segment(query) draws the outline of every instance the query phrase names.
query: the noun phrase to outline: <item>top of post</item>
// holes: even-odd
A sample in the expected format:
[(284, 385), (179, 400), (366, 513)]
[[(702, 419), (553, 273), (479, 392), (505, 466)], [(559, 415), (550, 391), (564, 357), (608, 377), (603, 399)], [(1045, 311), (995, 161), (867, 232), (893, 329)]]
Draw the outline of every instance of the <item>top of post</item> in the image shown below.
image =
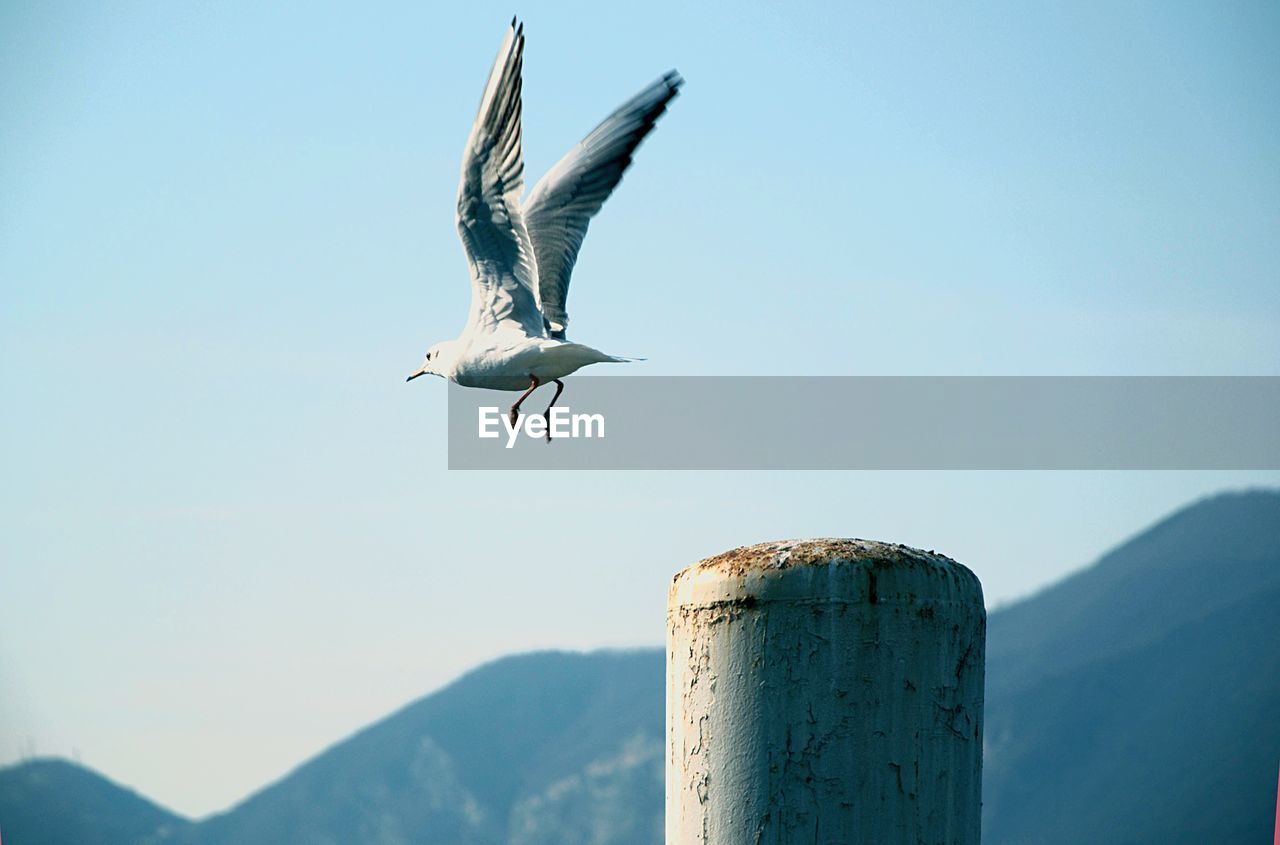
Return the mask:
[(674, 576), (669, 595), (673, 606), (698, 605), (728, 600), (769, 600), (809, 596), (837, 601), (896, 602), (915, 604), (919, 598), (982, 605), (982, 590), (978, 579), (967, 567), (944, 555), (899, 544), (851, 538), (817, 538), (770, 542), (736, 548), (695, 563)]
[(859, 561), (903, 564), (936, 565), (941, 562), (968, 570), (961, 564), (932, 550), (928, 552), (903, 545), (853, 538), (815, 538), (768, 542), (739, 547), (705, 559), (690, 567), (700, 570), (714, 569), (724, 574), (743, 574), (755, 570), (776, 570), (803, 566), (826, 565), (834, 561)]

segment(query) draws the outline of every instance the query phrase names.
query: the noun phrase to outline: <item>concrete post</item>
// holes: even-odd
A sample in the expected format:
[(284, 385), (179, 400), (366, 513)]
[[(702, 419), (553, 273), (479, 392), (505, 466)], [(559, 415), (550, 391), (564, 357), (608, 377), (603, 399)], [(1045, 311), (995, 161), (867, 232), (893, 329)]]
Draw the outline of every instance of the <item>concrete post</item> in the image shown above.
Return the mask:
[(809, 540), (747, 546), (697, 563), (676, 576), (668, 594), (666, 845), (898, 845), (978, 845), (980, 832), (985, 613), (980, 583), (966, 567), (945, 557), (901, 546), (857, 540)]

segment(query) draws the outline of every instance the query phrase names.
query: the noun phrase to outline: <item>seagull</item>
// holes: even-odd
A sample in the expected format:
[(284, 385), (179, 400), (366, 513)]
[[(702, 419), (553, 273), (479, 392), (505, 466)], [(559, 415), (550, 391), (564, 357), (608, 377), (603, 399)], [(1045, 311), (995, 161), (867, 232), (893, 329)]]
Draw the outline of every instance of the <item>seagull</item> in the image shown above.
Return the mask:
[(524, 392), (508, 411), (512, 426), (516, 426), (522, 402), (541, 385), (553, 381), (557, 390), (542, 417), (547, 418), (565, 387), (561, 379), (590, 364), (643, 360), (610, 355), (566, 338), (566, 301), (572, 271), (590, 221), (619, 183), (636, 150), (684, 83), (677, 71), (670, 71), (613, 112), (542, 177), (522, 203), (524, 169), (521, 139), (523, 24), (513, 19), (491, 70), (463, 156), (455, 220), (470, 269), (472, 298), (468, 320), (459, 338), (434, 344), (408, 382), (422, 375), (436, 375), (466, 387)]

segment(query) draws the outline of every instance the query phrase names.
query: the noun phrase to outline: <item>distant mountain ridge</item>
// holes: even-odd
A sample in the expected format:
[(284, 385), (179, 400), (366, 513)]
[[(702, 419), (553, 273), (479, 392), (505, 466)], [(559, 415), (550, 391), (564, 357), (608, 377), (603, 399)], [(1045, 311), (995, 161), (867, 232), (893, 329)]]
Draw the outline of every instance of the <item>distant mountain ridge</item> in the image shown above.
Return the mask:
[(0, 771), (0, 838), (11, 845), (157, 845), (185, 833), (191, 823), (98, 774), (70, 761), (46, 758), (27, 761)]
[(303, 842), (314, 843), (404, 843), (430, 841), (457, 843), (566, 843), (594, 841), (567, 834), (568, 822), (590, 830), (608, 824), (617, 842), (659, 842), (663, 787), (661, 769), (664, 665), (661, 652), (649, 651), (590, 654), (541, 653), (503, 659), (477, 669), (441, 691), (416, 702), (337, 745), (229, 811), (192, 828), (185, 843)]
[[(1096, 843), (1106, 844), (1266, 842), (1272, 828), (1280, 730), (1280, 491), (1220, 495), (1186, 507), (1103, 556), (1094, 566), (989, 617), (983, 840), (988, 845)], [(228, 811), (198, 823), (188, 822), (78, 766), (62, 761), (35, 761), (0, 770), (0, 830), (7, 845), (263, 845), (281, 843), (492, 845), (657, 845), (662, 842), (663, 651), (657, 649), (629, 652), (537, 653), (490, 663), (344, 740)]]
[(1097, 564), (989, 618), (983, 841), (994, 843), (1236, 843), (1267, 841), (1272, 831), (1280, 748), (1280, 492), (1223, 494), (1188, 506), (1103, 556)]
[(1182, 509), (1104, 555), (1098, 562), (1039, 592), (989, 616), (987, 694), (1002, 693), (1064, 668), (1057, 646), (1066, 640), (1072, 643), (1072, 661), (1091, 661), (1166, 629), (1170, 618), (1190, 619), (1280, 582), (1280, 492), (1224, 493)]

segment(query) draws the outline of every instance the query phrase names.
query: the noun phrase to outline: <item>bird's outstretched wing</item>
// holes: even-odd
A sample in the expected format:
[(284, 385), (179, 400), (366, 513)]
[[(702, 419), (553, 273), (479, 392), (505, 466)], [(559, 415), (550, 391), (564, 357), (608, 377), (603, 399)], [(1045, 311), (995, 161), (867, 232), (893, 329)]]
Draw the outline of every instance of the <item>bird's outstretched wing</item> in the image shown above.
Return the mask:
[(536, 184), (524, 205), (525, 218), (536, 256), (539, 300), (547, 332), (553, 337), (564, 338), (568, 320), (566, 303), (571, 273), (590, 221), (620, 181), (637, 147), (652, 129), (683, 82), (678, 73), (671, 71), (612, 113), (563, 158)]
[(521, 139), (521, 76), (524, 41), (523, 28), (513, 20), (491, 71), (463, 157), (455, 220), (470, 265), (473, 293), (466, 333), (488, 333), (511, 327), (534, 337), (546, 336), (538, 306), (536, 263), (519, 203), (523, 188), (523, 163)]

